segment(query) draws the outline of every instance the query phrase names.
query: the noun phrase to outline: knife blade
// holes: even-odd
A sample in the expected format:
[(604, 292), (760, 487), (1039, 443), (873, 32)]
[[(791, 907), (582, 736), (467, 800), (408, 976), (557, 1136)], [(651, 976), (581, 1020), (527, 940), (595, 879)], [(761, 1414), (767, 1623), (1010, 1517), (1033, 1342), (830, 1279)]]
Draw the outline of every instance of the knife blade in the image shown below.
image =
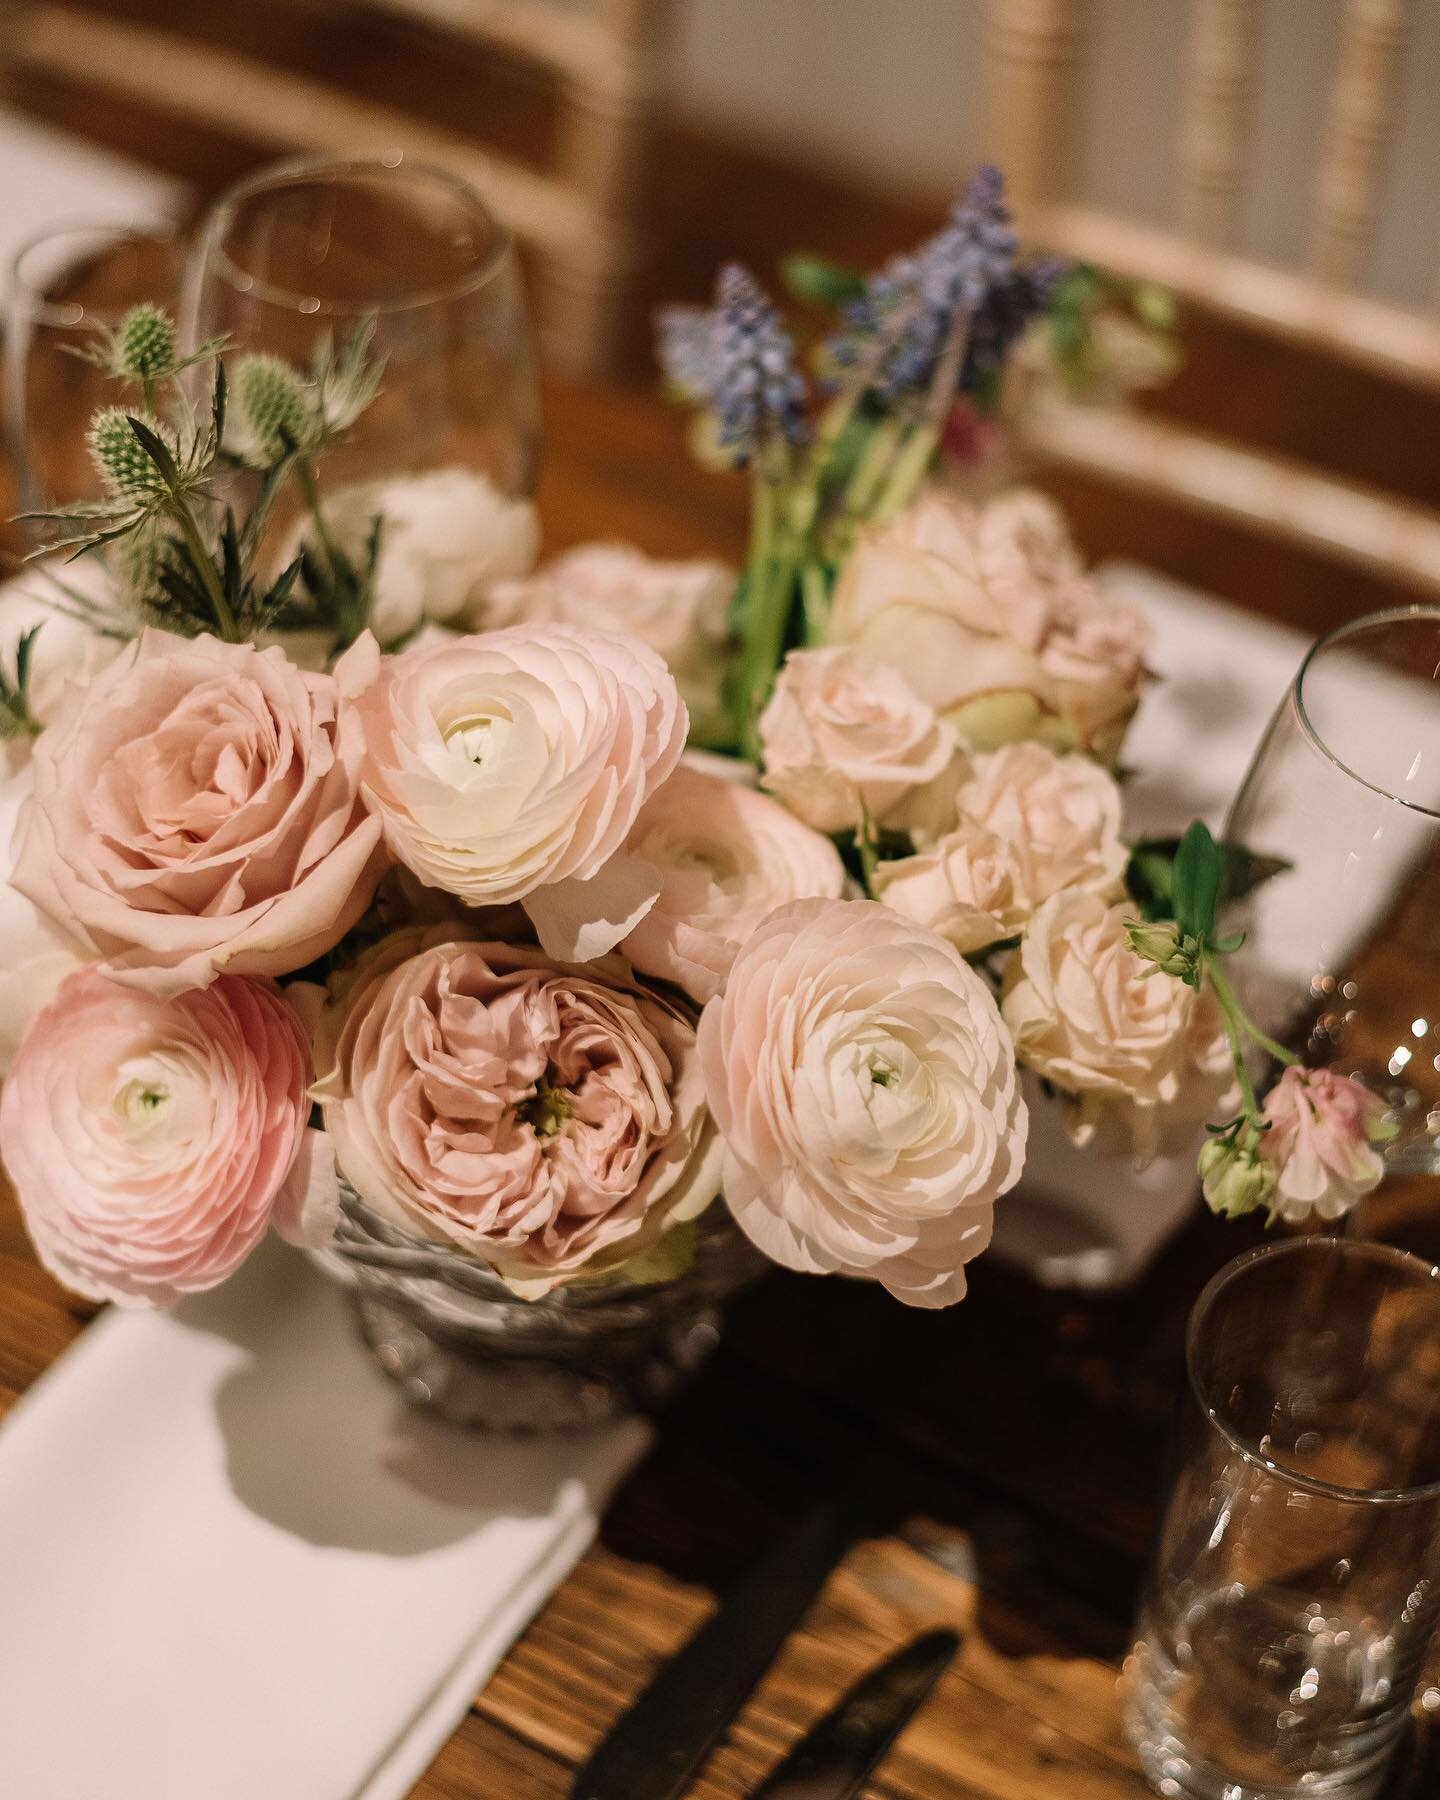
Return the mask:
[(751, 1800), (853, 1800), (915, 1712), (921, 1706), (961, 1646), (957, 1632), (938, 1628), (919, 1637), (863, 1676), (805, 1736), (754, 1793)]
[(571, 1800), (678, 1800), (689, 1780), (765, 1672), (784, 1641), (858, 1533), (860, 1520), (853, 1504), (832, 1499), (815, 1508), (778, 1541), (724, 1603), (655, 1677), (580, 1772), (571, 1790)]

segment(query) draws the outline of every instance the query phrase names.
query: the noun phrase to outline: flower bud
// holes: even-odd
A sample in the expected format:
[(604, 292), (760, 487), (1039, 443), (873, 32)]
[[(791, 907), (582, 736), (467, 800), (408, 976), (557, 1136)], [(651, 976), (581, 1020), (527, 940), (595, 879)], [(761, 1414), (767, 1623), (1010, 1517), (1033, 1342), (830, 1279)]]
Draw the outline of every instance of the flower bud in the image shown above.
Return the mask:
[(1268, 1204), (1275, 1187), (1275, 1170), (1252, 1149), (1230, 1138), (1212, 1138), (1203, 1147), (1197, 1160), (1205, 1198), (1212, 1211), (1226, 1217), (1237, 1217)]
[(163, 310), (149, 303), (142, 303), (131, 308), (123, 317), (115, 333), (112, 352), (114, 373), (142, 382), (165, 378), (174, 372), (176, 364), (175, 336), (173, 324)]
[(1126, 927), (1130, 946), (1137, 956), (1165, 974), (1184, 979), (1194, 974), (1195, 958), (1192, 950), (1187, 948), (1176, 925), (1171, 920), (1151, 923), (1131, 922)]
[[(168, 490), (161, 472), (135, 435), (126, 412), (120, 408), (105, 408), (95, 414), (88, 433), (88, 442), (92, 459), (107, 489), (117, 497), (144, 506), (164, 497)], [(153, 417), (142, 420), (173, 448), (173, 437)]]

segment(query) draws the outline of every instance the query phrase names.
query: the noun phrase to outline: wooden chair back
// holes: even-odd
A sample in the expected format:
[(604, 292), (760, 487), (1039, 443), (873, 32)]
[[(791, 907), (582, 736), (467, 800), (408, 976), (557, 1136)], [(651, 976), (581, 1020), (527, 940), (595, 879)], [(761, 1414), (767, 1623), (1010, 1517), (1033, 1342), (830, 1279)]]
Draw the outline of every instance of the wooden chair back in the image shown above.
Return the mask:
[[(1410, 38), (1413, 0), (1344, 0), (1322, 139), (1309, 205), (1308, 249), (1304, 268), (1280, 270), (1238, 254), (1233, 246), (1250, 163), (1249, 122), (1257, 99), (1255, 42), (1261, 0), (1167, 0), (1183, 25), (1183, 102), (1175, 122), (1173, 224), (1159, 229), (1079, 204), (1062, 189), (1079, 97), (1079, 71), (1093, 13), (1086, 0), (985, 0), (985, 149), (1006, 171), (1023, 229), (1056, 251), (1134, 278), (1159, 282), (1182, 298), (1253, 329), (1406, 384), (1440, 393), (1440, 318), (1404, 310), (1358, 291), (1383, 199), (1392, 122)], [(1440, 513), (1302, 465), (1132, 413), (1102, 413), (1052, 400), (1026, 418), (1030, 447), (1053, 461), (1207, 511), (1423, 590), (1440, 594)]]

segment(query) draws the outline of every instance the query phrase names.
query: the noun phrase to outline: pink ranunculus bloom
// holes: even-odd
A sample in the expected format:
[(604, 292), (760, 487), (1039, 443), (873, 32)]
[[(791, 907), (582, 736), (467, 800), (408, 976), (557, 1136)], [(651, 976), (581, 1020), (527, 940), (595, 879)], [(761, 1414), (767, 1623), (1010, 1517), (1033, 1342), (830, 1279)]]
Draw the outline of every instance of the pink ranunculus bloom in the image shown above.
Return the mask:
[(0, 1148), (40, 1260), (68, 1287), (90, 1297), (133, 1306), (161, 1306), (219, 1283), (242, 1263), (272, 1224), (292, 1242), (319, 1244), (332, 1232), (339, 1205), (331, 1155), (323, 1133), (307, 1130), (309, 1061), (306, 1039), (296, 1014), (271, 983), (235, 975), (168, 999), (128, 987), (90, 967), (70, 976), (28, 1031), (0, 1096)]
[(646, 799), (674, 769), (684, 749), (688, 716), (673, 679), (656, 653), (634, 640), (554, 624), (513, 628), (410, 651), (386, 661), (380, 681), (362, 700), (367, 752), (365, 790), (393, 854), (424, 882), (475, 906), (522, 902), (549, 954), (584, 961), (609, 951), (639, 923), (660, 890), (658, 870), (618, 854)]
[(628, 841), (629, 852), (660, 869), (663, 883), (656, 904), (624, 942), (623, 952), (640, 972), (674, 982), (701, 1004), (719, 992), (738, 951), (762, 917), (789, 900), (812, 896), (839, 897), (846, 883), (844, 867), (833, 843), (798, 820), (778, 802), (737, 782), (682, 765), (646, 803)]
[(1292, 1222), (1314, 1215), (1329, 1222), (1340, 1217), (1381, 1183), (1385, 1165), (1377, 1147), (1395, 1134), (1383, 1100), (1354, 1079), (1325, 1068), (1288, 1067), (1267, 1096), (1262, 1112), (1271, 1127), (1260, 1137), (1260, 1154), (1275, 1172), (1275, 1188), (1268, 1203), (1273, 1214)]
[(966, 1291), (964, 1265), (989, 1244), (995, 1199), (1013, 1186), (1021, 1171), (1028, 1125), (1011, 1042), (987, 984), (944, 939), (875, 902), (810, 899), (780, 907), (753, 932), (734, 963), (723, 995), (707, 1004), (700, 1024), (700, 1048), (710, 1106), (727, 1145), (724, 1190), (741, 1230), (771, 1259), (793, 1269), (871, 1277), (906, 1303), (934, 1308), (960, 1300)]
[(204, 985), (220, 974), (287, 974), (332, 947), (363, 913), (385, 863), (380, 830), (360, 796), (363, 738), (352, 697), (375, 674), (374, 644), (357, 646), (344, 677), (301, 672), (280, 651), (146, 631), (131, 650), (96, 676), (79, 704), (36, 742), (34, 793), (21, 814), (13, 884), (61, 925), (107, 959), (108, 974), (161, 995)]
[(473, 940), (459, 926), (397, 931), (337, 982), (316, 1032), (316, 1089), (339, 1166), (361, 1197), (383, 1217), (419, 1238), (448, 1244), (491, 1266), (517, 1292), (530, 1299), (577, 1275), (603, 1273), (650, 1247), (672, 1226), (698, 1216), (719, 1191), (719, 1145), (706, 1108), (691, 1013), (635, 981), (619, 957), (581, 968), (559, 965), (535, 947)]

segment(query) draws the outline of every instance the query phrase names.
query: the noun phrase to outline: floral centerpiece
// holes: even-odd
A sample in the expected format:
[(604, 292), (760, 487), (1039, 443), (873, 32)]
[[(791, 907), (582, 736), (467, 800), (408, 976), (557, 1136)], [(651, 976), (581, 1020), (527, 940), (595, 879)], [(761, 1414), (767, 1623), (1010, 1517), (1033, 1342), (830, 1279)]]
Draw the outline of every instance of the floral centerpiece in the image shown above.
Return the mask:
[[(1058, 326), (1090, 355), (1073, 276), (1020, 257), (994, 171), (981, 172), (932, 241), (866, 280), (804, 262), (799, 284), (836, 308), (813, 400), (780, 317), (745, 270), (724, 270), (713, 310), (673, 309), (661, 321), (665, 367), (707, 457), (750, 471), (753, 532), (743, 573), (591, 545), (533, 572), (534, 512), (450, 471), (326, 494), (316, 468), (384, 381), (361, 335), (300, 371), (268, 356), (179, 355), (165, 315), (140, 307), (94, 352), (127, 392), (90, 432), (107, 499), (54, 516), (74, 562), (8, 596), (5, 949), (11, 1059), (0, 1103), (0, 1146), (40, 1258), (77, 1292), (126, 1304), (163, 1304), (226, 1278), (272, 1227), (295, 1243), (326, 1244), (345, 1211), (377, 1223), (384, 1256), (445, 1253), (524, 1303), (680, 1279), (701, 1222), (721, 1209), (765, 1256), (791, 1269), (869, 1277), (915, 1306), (953, 1303), (1025, 1161), (1027, 1069), (1084, 1142), (1143, 1157), (1220, 1117), (1201, 1164), (1213, 1205), (1333, 1212), (1378, 1178), (1376, 1106), (1353, 1084), (1292, 1069), (1261, 1107), (1244, 1060), (1253, 1033), (1224, 980), (1216, 910), (1264, 871), (1193, 829), (1180, 844), (1126, 844), (1115, 765), (1146, 678), (1146, 621), (1094, 585), (1052, 504), (1025, 490), (974, 503), (936, 481), (956, 415), (996, 416), (1011, 350)], [(215, 362), (207, 408), (186, 403), (194, 369)]]

